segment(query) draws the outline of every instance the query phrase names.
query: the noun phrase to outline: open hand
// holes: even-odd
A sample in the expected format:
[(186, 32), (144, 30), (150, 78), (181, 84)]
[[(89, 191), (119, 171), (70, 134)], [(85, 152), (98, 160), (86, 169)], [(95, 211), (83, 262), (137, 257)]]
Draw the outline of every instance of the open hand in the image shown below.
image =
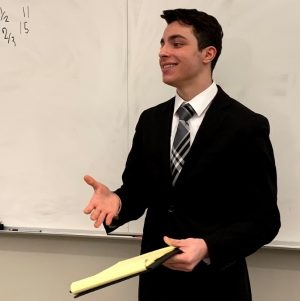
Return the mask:
[(92, 176), (86, 175), (84, 178), (85, 182), (89, 185), (94, 189), (94, 193), (88, 204), (84, 210), (84, 214), (90, 214), (91, 221), (94, 221), (94, 227), (99, 228), (104, 221), (106, 225), (110, 225), (113, 219), (117, 214), (119, 210), (120, 204), (120, 200), (118, 196), (114, 193), (110, 191), (108, 187), (101, 183), (96, 181)]

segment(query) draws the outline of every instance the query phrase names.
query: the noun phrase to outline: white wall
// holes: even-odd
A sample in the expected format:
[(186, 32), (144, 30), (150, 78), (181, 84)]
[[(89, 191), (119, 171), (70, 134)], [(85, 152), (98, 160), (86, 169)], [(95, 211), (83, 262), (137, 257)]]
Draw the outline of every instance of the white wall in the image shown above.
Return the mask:
[[(120, 240), (104, 238), (87, 238), (55, 236), (12, 235), (0, 235), (0, 301), (63, 301), (72, 300), (73, 296), (69, 293), (70, 285), (73, 282), (97, 273), (115, 263), (121, 259), (136, 256), (139, 252), (139, 242), (131, 240), (129, 241), (124, 239)], [(126, 281), (82, 297), (81, 300), (89, 301), (96, 300), (117, 300), (130, 301), (137, 300), (137, 278), (133, 278)]]
[(299, 301), (300, 297), (300, 250), (280, 250), (267, 248), (263, 248), (248, 258), (247, 263), (248, 261), (249, 270), (253, 291), (253, 301)]
[[(74, 299), (69, 292), (71, 282), (90, 276), (115, 263), (120, 260), (138, 255), (140, 242), (136, 240), (104, 238), (87, 238), (22, 234), (11, 233), (7, 234), (0, 234), (0, 301), (68, 301)], [(265, 248), (248, 258), (249, 269), (253, 292), (253, 301), (299, 301), (300, 289), (300, 251), (284, 250), (277, 250)], [(83, 301), (105, 300), (114, 301), (137, 301), (137, 278), (133, 278), (81, 297)]]

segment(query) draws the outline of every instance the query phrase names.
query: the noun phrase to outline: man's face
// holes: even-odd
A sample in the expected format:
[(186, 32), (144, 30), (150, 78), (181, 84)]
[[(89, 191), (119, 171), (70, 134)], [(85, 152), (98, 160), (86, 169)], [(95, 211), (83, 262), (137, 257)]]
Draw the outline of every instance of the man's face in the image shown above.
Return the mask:
[(187, 87), (192, 86), (198, 82), (203, 71), (203, 66), (202, 52), (198, 50), (198, 45), (197, 40), (193, 32), (193, 27), (175, 21), (168, 25), (165, 30), (161, 42), (161, 46), (159, 54), (160, 62), (162, 73), (163, 82), (167, 84), (175, 87), (178, 89), (183, 89)]

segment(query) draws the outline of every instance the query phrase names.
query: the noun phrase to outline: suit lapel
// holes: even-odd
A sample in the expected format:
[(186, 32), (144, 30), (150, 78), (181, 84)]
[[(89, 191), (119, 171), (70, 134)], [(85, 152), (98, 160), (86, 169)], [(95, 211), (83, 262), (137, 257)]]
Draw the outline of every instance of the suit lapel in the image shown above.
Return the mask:
[(229, 104), (228, 100), (229, 96), (218, 86), (218, 92), (207, 111), (203, 120), (199, 128), (190, 151), (185, 160), (185, 163), (182, 170), (177, 182), (180, 182), (180, 178), (184, 177), (184, 174), (191, 168), (193, 168), (193, 163), (201, 154), (208, 144), (216, 138), (217, 134), (216, 134), (224, 119), (226, 115), (225, 112)]
[(165, 178), (171, 183), (170, 159), (170, 141), (172, 122), (174, 107), (175, 97), (174, 97), (164, 104), (166, 106), (161, 107), (156, 124), (157, 124), (159, 133), (159, 137), (161, 137), (161, 141), (157, 141), (157, 146), (160, 148), (158, 153), (161, 154), (161, 164), (163, 176)]
[[(229, 101), (230, 97), (218, 86), (218, 92), (207, 111), (199, 129), (197, 133), (190, 151), (186, 158), (185, 164), (177, 181), (177, 185), (186, 172), (193, 168), (193, 163), (202, 152), (208, 144), (216, 138), (217, 134), (216, 134), (226, 115), (225, 112), (230, 103)], [(165, 105), (161, 106), (157, 112), (157, 119), (154, 126), (158, 126), (159, 136), (162, 141), (157, 141), (157, 147), (159, 147), (158, 153), (161, 154), (161, 170), (163, 178), (167, 179), (171, 186), (170, 156), (170, 139), (175, 97), (166, 102)]]

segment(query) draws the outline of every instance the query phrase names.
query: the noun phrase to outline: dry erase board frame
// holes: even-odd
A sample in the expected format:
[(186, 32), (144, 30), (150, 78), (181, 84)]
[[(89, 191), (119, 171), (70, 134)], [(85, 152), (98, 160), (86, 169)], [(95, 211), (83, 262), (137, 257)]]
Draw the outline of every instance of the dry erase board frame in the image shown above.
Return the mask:
[(106, 234), (102, 231), (95, 231), (83, 230), (61, 229), (53, 229), (41, 228), (19, 227), (20, 228), (14, 227), (15, 228), (9, 227), (4, 227), (4, 229), (0, 231), (0, 235), (13, 235), (18, 236), (22, 235), (45, 236), (54, 236), (77, 237), (86, 237), (98, 239), (99, 238), (118, 239), (133, 240), (141, 240), (142, 236), (137, 234), (122, 232)]
[[(202, 0), (199, 8), (199, 1), (160, 0), (146, 1), (121, 0), (103, 2), (94, 0), (15, 1), (1, 1), (2, 16), (1, 27), (6, 26), (17, 45), (4, 37), (0, 40), (1, 56), (0, 165), (0, 218), (4, 223), (19, 226), (41, 226), (65, 229), (67, 224), (74, 229), (90, 228), (91, 224), (81, 211), (92, 191), (81, 181), (84, 174), (89, 173), (113, 188), (118, 187), (137, 119), (142, 110), (165, 100), (174, 94), (174, 90), (162, 84), (158, 61), (159, 42), (165, 23), (159, 16), (163, 9), (186, 7), (202, 9), (216, 16), (222, 25), (225, 33), (223, 52), (215, 70), (214, 79), (230, 94), (254, 110), (263, 114), (269, 119), (278, 173), (278, 202), (282, 217), (282, 227), (276, 241), (300, 243), (300, 187), (299, 183), (300, 169), (299, 106), (300, 64), (298, 57), (300, 45), (296, 38), (300, 22), (297, 14), (300, 4), (295, 0), (265, 1), (258, 3), (251, 1)], [(10, 19), (10, 24), (4, 24), (5, 15)], [(142, 231), (142, 219), (137, 223)], [(76, 223), (71, 222), (75, 217)]]

